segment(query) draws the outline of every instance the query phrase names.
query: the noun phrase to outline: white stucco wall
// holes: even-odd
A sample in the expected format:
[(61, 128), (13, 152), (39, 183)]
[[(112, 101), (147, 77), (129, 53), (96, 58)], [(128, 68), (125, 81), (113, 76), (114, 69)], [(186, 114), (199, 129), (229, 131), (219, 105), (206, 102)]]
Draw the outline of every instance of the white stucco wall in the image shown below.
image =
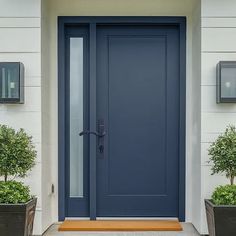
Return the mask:
[(41, 20), (42, 32), (41, 36), (42, 44), (42, 49), (41, 51), (42, 55), (41, 59), (42, 63), (42, 79), (41, 83), (42, 87), (42, 95), (41, 99), (42, 105), (42, 157), (43, 155), (42, 162), (43, 167), (42, 174), (42, 203), (43, 201), (42, 210), (42, 226), (43, 232), (51, 224), (56, 221), (52, 217), (52, 207), (54, 200), (55, 195), (52, 192), (52, 183), (53, 185), (52, 176), (52, 170), (54, 169), (53, 165), (55, 165), (52, 161), (52, 156), (51, 151), (57, 148), (53, 143), (57, 143), (57, 138), (53, 138), (50, 134), (50, 127), (53, 125), (50, 118), (51, 114), (51, 106), (57, 106), (57, 104), (53, 104), (53, 101), (50, 96), (51, 81), (49, 76), (50, 56), (49, 50), (50, 46), (48, 42), (49, 38), (48, 37), (49, 24), (48, 15), (48, 7), (46, 2), (42, 4), (41, 15)]
[(227, 0), (223, 1), (219, 0), (202, 0), (202, 10), (201, 19), (202, 29), (201, 64), (202, 69), (201, 72), (201, 121), (202, 125), (201, 132), (201, 171), (202, 175), (201, 186), (201, 196), (202, 200), (201, 215), (201, 233), (207, 233), (204, 204), (204, 198), (209, 198), (211, 195), (215, 187), (219, 185), (229, 183), (224, 176), (217, 175), (211, 176), (210, 171), (211, 166), (207, 163), (208, 157), (207, 150), (212, 141), (222, 132), (228, 124), (236, 124), (236, 104), (216, 104), (215, 96), (216, 90), (216, 64), (221, 60), (236, 60), (236, 0)]
[(41, 38), (40, 19), (41, 15), (40, 4), (40, 0), (0, 0), (0, 62), (9, 61), (20, 61), (24, 63), (25, 67), (25, 104), (11, 105), (0, 105), (0, 123), (9, 125), (17, 129), (24, 128), (32, 137), (38, 153), (37, 158), (37, 164), (29, 175), (25, 180), (25, 183), (30, 185), (32, 192), (32, 194), (38, 196), (38, 201), (36, 213), (36, 222), (34, 231), (37, 235), (42, 232), (42, 226), (41, 222), (42, 218), (42, 202), (41, 179), (42, 164), (41, 155), (41, 149), (42, 145), (41, 138), (42, 133), (41, 130), (42, 125), (41, 114)]
[(189, 166), (193, 168), (187, 170), (192, 177), (192, 182), (189, 183), (191, 190), (191, 210), (192, 212), (191, 217), (191, 221), (200, 232), (201, 226), (200, 227), (201, 221), (201, 176), (201, 146), (200, 142), (201, 134), (201, 112), (200, 114), (201, 106), (201, 98), (200, 100), (201, 92), (201, 5), (198, 1), (194, 6), (193, 15), (193, 24), (192, 53), (192, 65), (193, 63), (192, 72), (192, 85), (190, 94), (191, 101), (190, 105), (192, 110), (191, 114), (190, 123), (186, 124), (192, 132), (189, 142), (187, 140), (185, 145), (189, 145), (191, 151), (191, 155), (192, 165)]

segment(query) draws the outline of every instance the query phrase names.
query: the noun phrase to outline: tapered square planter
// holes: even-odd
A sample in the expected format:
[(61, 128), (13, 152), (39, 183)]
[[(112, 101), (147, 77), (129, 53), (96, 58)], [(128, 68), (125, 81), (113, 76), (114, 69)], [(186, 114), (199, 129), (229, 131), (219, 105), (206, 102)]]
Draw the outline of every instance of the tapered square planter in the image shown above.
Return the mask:
[(0, 204), (0, 236), (31, 236), (33, 232), (33, 225), (34, 219), (37, 200), (36, 198), (35, 198), (24, 204)]
[(205, 200), (206, 213), (209, 232), (209, 236), (232, 236), (236, 235), (236, 206), (229, 206), (221, 205), (223, 206), (214, 205), (211, 200)]

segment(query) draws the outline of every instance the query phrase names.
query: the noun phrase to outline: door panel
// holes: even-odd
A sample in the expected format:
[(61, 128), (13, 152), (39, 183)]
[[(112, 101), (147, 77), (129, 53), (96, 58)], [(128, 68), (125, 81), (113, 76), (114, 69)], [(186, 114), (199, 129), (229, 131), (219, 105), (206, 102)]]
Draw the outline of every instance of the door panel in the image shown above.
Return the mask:
[[(180, 56), (180, 45), (184, 44), (180, 38), (180, 29), (179, 25), (174, 26), (161, 24), (128, 24), (127, 25), (94, 23), (86, 24), (73, 24), (65, 26), (64, 41), (60, 44), (65, 50), (64, 64), (65, 68), (63, 80), (60, 84), (60, 88), (64, 90), (63, 98), (65, 102), (61, 117), (64, 133), (60, 157), (59, 170), (65, 170), (64, 177), (59, 177), (64, 187), (60, 187), (60, 204), (63, 195), (65, 202), (65, 212), (61, 213), (67, 217), (119, 217), (178, 217), (180, 213), (179, 205), (185, 201), (180, 197), (179, 188), (180, 180), (183, 157), (179, 155), (183, 140), (183, 127), (178, 126), (183, 123), (180, 110), (184, 110), (184, 88), (180, 87), (185, 84), (180, 81)], [(94, 155), (95, 147), (90, 146), (91, 140), (97, 141), (96, 160)], [(89, 126), (94, 125), (97, 118), (97, 129)], [(105, 136), (98, 135), (105, 131)], [(82, 132), (83, 136), (78, 135)]]
[(135, 26), (105, 26), (97, 28), (97, 119), (104, 119), (106, 134), (104, 141), (104, 153), (97, 152), (97, 216), (178, 216), (178, 142), (179, 132), (178, 128), (179, 120), (179, 40), (177, 27)]

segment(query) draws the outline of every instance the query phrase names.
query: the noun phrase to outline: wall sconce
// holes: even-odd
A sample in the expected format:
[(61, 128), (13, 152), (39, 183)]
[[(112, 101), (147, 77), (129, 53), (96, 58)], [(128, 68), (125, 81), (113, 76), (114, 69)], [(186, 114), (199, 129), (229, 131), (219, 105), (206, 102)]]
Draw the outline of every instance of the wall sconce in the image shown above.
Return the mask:
[(217, 69), (216, 88), (216, 102), (219, 103), (235, 103), (236, 101), (236, 61), (220, 61), (217, 65)]
[(18, 62), (0, 62), (0, 103), (24, 103), (24, 66), (22, 63)]

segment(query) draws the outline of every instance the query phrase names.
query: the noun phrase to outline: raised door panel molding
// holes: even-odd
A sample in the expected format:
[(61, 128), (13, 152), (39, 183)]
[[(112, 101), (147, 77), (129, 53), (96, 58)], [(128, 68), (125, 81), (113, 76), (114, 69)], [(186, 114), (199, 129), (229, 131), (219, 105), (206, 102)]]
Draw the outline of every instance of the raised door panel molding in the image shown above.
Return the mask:
[(40, 7), (41, 1), (39, 0), (0, 0), (0, 16), (3, 17), (40, 17), (41, 5)]

